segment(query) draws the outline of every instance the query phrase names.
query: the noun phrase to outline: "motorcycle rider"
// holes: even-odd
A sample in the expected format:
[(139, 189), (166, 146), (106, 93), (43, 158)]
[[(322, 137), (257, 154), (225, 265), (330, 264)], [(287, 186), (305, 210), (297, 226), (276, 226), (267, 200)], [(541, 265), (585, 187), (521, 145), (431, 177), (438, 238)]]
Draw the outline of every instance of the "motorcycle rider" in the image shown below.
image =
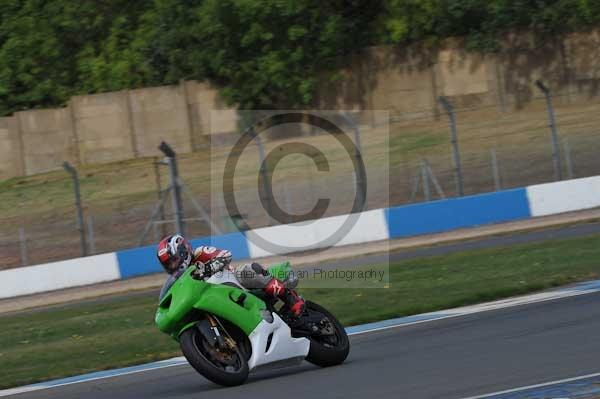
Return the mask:
[(233, 271), (242, 286), (248, 289), (262, 289), (268, 296), (281, 299), (289, 308), (294, 316), (300, 316), (304, 310), (304, 300), (293, 290), (297, 284), (297, 279), (282, 281), (272, 277), (263, 266), (255, 262), (242, 265), (234, 270), (231, 266), (232, 255), (230, 251), (209, 246), (201, 246), (193, 250), (191, 244), (182, 236), (178, 234), (165, 237), (158, 243), (157, 256), (159, 261), (169, 276), (160, 293), (161, 298), (188, 267), (196, 264), (205, 275), (209, 275), (226, 270)]

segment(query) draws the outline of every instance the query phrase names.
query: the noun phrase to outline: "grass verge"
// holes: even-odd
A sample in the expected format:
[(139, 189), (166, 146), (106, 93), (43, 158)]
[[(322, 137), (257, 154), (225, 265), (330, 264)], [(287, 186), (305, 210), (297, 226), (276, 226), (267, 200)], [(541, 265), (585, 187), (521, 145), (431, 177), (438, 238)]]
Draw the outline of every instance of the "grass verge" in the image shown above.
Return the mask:
[[(304, 296), (327, 307), (347, 325), (437, 310), (515, 295), (578, 281), (597, 278), (600, 272), (600, 235), (590, 237), (514, 246), (506, 248), (472, 251), (444, 256), (405, 261), (390, 265), (390, 288), (372, 289), (308, 289), (303, 291)], [(0, 317), (0, 361), (3, 365), (3, 377), (0, 382), (0, 388), (4, 388), (93, 371), (147, 362), (179, 355), (178, 345), (154, 328), (153, 319), (156, 302), (156, 295), (141, 295), (127, 298), (116, 297), (98, 302), (72, 305)]]

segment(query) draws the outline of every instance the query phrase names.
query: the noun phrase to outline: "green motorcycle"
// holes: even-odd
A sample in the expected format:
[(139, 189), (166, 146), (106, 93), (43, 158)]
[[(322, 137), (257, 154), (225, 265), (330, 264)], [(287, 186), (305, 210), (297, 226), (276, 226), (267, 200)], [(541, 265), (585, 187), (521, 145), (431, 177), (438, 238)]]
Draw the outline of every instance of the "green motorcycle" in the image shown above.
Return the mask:
[[(184, 356), (193, 367), (206, 378), (220, 385), (232, 386), (244, 383), (250, 371), (264, 367), (283, 367), (300, 363), (303, 359), (322, 367), (337, 365), (345, 360), (349, 352), (349, 341), (344, 328), (332, 314), (316, 303), (306, 301), (306, 310), (301, 317), (293, 317), (287, 306), (276, 299), (265, 296), (261, 290), (248, 290), (242, 287), (232, 271), (224, 271), (206, 277), (196, 266), (191, 266), (179, 277), (160, 299), (155, 318), (156, 324), (161, 331), (168, 334), (179, 343)], [(286, 281), (291, 275), (291, 268), (288, 262), (270, 266), (268, 270), (273, 277)]]

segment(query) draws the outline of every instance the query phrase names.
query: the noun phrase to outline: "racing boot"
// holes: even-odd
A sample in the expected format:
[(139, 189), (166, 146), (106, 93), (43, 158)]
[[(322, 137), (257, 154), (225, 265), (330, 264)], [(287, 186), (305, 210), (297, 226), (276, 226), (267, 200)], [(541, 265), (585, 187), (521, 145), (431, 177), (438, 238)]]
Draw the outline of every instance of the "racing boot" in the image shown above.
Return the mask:
[(298, 317), (301, 316), (304, 311), (305, 303), (303, 299), (297, 294), (295, 290), (290, 288), (286, 288), (285, 284), (281, 281), (277, 279), (273, 278), (264, 288), (264, 292), (273, 297), (276, 297), (282, 300), (288, 307), (294, 316)]

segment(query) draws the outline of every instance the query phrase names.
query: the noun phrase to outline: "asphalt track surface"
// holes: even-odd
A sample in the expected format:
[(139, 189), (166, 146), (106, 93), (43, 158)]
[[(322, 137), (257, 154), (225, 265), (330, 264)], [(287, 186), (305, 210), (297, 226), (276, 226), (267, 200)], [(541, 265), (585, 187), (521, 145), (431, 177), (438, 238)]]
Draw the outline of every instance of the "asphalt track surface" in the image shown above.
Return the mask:
[(597, 334), (600, 328), (600, 293), (520, 306), (373, 332), (351, 337), (352, 350), (344, 365), (322, 369), (307, 363), (285, 369), (252, 373), (247, 385), (231, 388), (221, 388), (204, 379), (189, 366), (185, 365), (120, 376), (15, 395), (15, 398), (167, 398), (177, 399), (192, 398), (257, 398), (272, 399), (313, 398), (461, 398), (593, 373), (600, 371), (600, 341)]

